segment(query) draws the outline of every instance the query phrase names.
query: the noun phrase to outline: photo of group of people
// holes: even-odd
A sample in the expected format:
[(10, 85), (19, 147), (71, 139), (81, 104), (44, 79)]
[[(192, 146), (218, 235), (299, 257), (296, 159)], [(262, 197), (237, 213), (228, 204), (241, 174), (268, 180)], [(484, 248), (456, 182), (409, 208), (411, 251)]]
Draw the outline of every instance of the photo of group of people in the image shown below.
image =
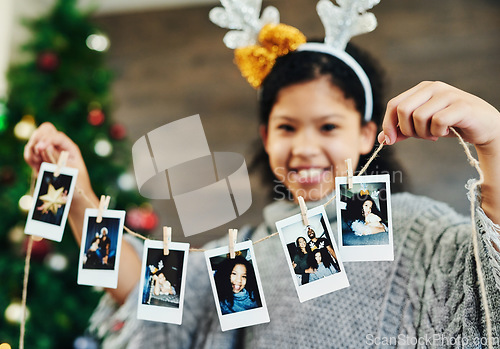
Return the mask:
[(138, 303), (138, 318), (144, 320), (157, 321), (176, 324), (181, 324), (182, 320), (182, 316), (186, 274), (185, 270), (187, 263), (189, 248), (189, 244), (170, 242), (168, 250), (168, 254), (165, 253), (162, 241), (145, 240), (144, 248), (141, 281)]
[(222, 330), (224, 331), (236, 328), (253, 325), (270, 321), (264, 297), (251, 241), (247, 241), (235, 245), (235, 255), (232, 259), (227, 247), (223, 247), (205, 252), (208, 270), (210, 275), (210, 279)]
[(78, 280), (78, 284), (111, 288), (116, 288), (118, 280), (118, 270), (125, 215), (125, 211), (119, 210), (107, 210), (101, 213), (101, 220), (98, 224), (97, 219), (99, 213), (97, 209), (86, 209), (80, 253)]
[(306, 284), (341, 271), (336, 255), (332, 247), (332, 244), (327, 234), (323, 233), (319, 238), (314, 230), (311, 226), (306, 226), (305, 229), (307, 236), (307, 240), (304, 236), (299, 236), (294, 243), (287, 244), (288, 251), (292, 259), (292, 264), (297, 278), (300, 285)]
[(390, 197), (389, 175), (353, 177), (353, 188), (348, 188), (345, 177), (336, 177), (337, 197), (338, 236), (341, 254), (344, 261), (394, 260), (393, 249)]
[(53, 175), (57, 169), (56, 165), (48, 163), (42, 163), (35, 187), (32, 205), (29, 212), (25, 229), (25, 233), (31, 235), (36, 235), (51, 240), (61, 242), (75, 186), (78, 170), (70, 168), (60, 168), (58, 176)]
[(282, 245), (288, 257), (288, 263), (300, 301), (302, 302), (348, 286), (350, 286), (335, 242), (332, 238), (331, 228), (323, 206), (319, 206), (307, 211), (308, 225), (304, 225), (304, 222), (300, 214), (276, 222)]

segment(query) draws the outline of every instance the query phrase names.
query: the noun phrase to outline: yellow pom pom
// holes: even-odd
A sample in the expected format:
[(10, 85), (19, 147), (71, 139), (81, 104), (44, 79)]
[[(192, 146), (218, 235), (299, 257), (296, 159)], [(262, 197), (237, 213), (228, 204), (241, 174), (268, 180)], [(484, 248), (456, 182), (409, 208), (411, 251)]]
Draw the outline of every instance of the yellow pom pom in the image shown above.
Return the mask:
[(265, 78), (269, 73), (274, 65), (276, 58), (287, 54), (291, 51), (297, 50), (298, 46), (306, 42), (306, 38), (297, 28), (282, 24), (268, 24), (262, 28), (259, 34), (259, 40), (262, 45), (253, 45), (235, 49), (235, 62), (244, 77), (245, 77), (252, 87), (259, 88)]
[(272, 25), (274, 24), (266, 24), (261, 30), (259, 34), (259, 41), (261, 42), (262, 46), (275, 53), (277, 57), (285, 55), (291, 51), (295, 51), (298, 47), (300, 45), (306, 42), (306, 38), (297, 28), (283, 24)]
[(272, 52), (263, 47), (255, 45), (245, 47), (236, 49), (235, 50), (235, 62), (241, 72), (243, 77), (245, 77), (252, 87), (259, 88), (264, 78), (268, 75), (272, 68), (276, 59), (276, 55)]

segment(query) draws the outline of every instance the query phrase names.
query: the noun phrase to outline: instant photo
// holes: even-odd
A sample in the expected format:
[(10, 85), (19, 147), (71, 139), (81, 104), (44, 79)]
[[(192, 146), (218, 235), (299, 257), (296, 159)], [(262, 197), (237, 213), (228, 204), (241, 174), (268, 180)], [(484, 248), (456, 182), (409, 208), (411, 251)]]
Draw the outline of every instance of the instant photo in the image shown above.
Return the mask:
[(163, 241), (145, 240), (144, 247), (137, 315), (138, 319), (175, 324), (181, 325), (182, 321), (182, 317), (185, 289), (186, 271), (189, 249), (189, 243), (170, 242), (169, 247), (169, 253), (164, 255)]
[(268, 322), (270, 321), (254, 253), (253, 246), (251, 241), (246, 241), (241, 243), (235, 244), (235, 259), (230, 258), (228, 246), (206, 251), (205, 255), (213, 293), (222, 331), (245, 327)]
[(118, 271), (123, 230), (125, 215), (125, 211), (113, 210), (107, 210), (103, 212), (102, 221), (97, 223), (98, 209), (86, 209), (85, 214), (79, 261), (79, 269), (77, 283), (81, 285), (98, 286), (109, 288), (116, 288), (118, 280)]
[(338, 236), (341, 257), (345, 261), (394, 261), (393, 239), (390, 188), (390, 179), (388, 174), (384, 175), (362, 176), (353, 177), (353, 187), (348, 189), (346, 177), (339, 177), (335, 178), (337, 196)]
[(324, 207), (320, 206), (307, 210), (309, 225), (305, 226), (301, 215), (298, 214), (275, 223), (277, 228), (283, 248), (287, 257), (287, 261), (300, 302), (306, 301), (349, 286), (349, 282), (336, 244), (332, 236), (331, 228)]
[(34, 235), (54, 241), (61, 242), (74, 191), (78, 169), (64, 167), (60, 171), (59, 176), (55, 177), (53, 173), (57, 170), (57, 165), (48, 163), (42, 163), (37, 180), (34, 192), (33, 203), (28, 214), (27, 222), (25, 228), (25, 234)]

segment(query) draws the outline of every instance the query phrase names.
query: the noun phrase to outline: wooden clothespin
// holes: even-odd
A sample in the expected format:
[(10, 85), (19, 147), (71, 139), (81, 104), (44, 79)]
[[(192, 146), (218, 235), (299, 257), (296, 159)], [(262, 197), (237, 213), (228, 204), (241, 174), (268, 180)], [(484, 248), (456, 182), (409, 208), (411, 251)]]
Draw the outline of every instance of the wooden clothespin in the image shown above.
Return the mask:
[(236, 229), (229, 229), (229, 248), (230, 258), (233, 259), (235, 258), (235, 246), (237, 239), (237, 234), (238, 230)]
[(300, 207), (303, 224), (306, 226), (309, 226), (309, 223), (307, 215), (307, 207), (304, 200), (302, 196), (298, 196), (299, 205)]
[(163, 229), (163, 251), (164, 255), (169, 255), (169, 248), (171, 241), (172, 232), (172, 228), (170, 227), (164, 226)]
[(96, 219), (96, 223), (100, 223), (102, 222), (102, 218), (103, 212), (107, 210), (109, 205), (110, 200), (110, 196), (106, 196), (102, 195), (100, 199), (99, 207), (98, 210), (98, 214)]
[(57, 166), (55, 171), (54, 172), (54, 177), (58, 177), (60, 174), (61, 169), (66, 166), (67, 161), (69, 156), (69, 153), (66, 151), (62, 151), (57, 162)]
[(345, 161), (347, 168), (347, 181), (348, 189), (352, 189), (353, 187), (353, 175), (352, 160), (349, 158), (345, 160)]

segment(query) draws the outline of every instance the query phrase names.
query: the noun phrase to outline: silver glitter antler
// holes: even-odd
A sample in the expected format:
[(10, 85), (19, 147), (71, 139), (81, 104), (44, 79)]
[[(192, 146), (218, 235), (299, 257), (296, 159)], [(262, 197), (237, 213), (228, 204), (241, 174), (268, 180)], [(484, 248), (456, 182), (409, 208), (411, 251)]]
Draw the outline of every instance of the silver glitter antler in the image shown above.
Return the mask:
[(215, 24), (223, 28), (231, 29), (225, 36), (223, 40), (226, 46), (232, 49), (252, 45), (257, 43), (258, 34), (263, 26), (270, 23), (275, 24), (279, 24), (279, 12), (275, 7), (269, 6), (264, 9), (261, 19), (259, 17), (263, 0), (220, 0), (223, 7), (217, 7), (211, 10), (209, 14), (210, 20)]
[(375, 17), (372, 13), (365, 12), (378, 4), (381, 0), (337, 0), (338, 6), (334, 5), (330, 0), (320, 0), (317, 5), (317, 12), (325, 28), (325, 44), (344, 51), (347, 44), (353, 36), (373, 31), (377, 25), (377, 21)]

